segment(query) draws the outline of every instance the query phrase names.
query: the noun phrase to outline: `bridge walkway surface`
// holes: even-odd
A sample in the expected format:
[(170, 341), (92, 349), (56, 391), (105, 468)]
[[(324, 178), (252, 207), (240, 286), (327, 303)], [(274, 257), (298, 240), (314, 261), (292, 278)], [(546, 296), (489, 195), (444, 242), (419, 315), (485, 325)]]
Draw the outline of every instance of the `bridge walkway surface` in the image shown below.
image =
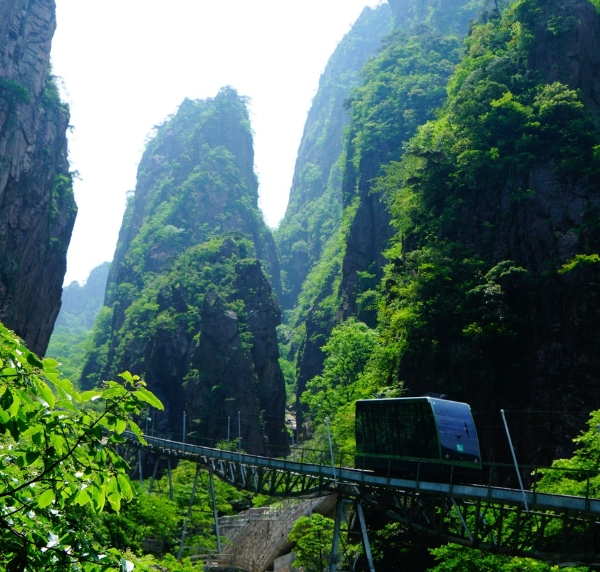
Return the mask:
[(279, 498), (307, 498), (336, 493), (340, 499), (349, 499), (371, 506), (405, 525), (442, 540), (496, 553), (525, 556), (558, 563), (600, 564), (600, 499), (505, 488), (490, 485), (438, 482), (416, 479), (386, 477), (358, 469), (257, 456), (174, 441), (145, 435), (146, 444), (142, 444), (133, 433), (125, 433), (126, 440), (131, 445), (167, 458), (187, 459), (209, 469), (220, 479), (240, 489)]

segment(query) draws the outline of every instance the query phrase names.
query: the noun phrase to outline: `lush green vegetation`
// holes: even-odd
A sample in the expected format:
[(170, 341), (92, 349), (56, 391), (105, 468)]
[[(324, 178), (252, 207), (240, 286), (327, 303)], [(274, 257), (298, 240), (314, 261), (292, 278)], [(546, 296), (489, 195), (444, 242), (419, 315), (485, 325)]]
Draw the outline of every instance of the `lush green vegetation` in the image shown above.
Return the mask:
[(63, 289), (62, 303), (61, 310), (55, 324), (46, 355), (60, 362), (62, 372), (68, 379), (72, 379), (77, 382), (80, 378), (86, 354), (91, 349), (90, 333), (97, 315), (102, 307), (109, 267), (107, 262), (92, 270), (86, 283), (82, 286), (76, 281)]
[[(101, 542), (118, 550), (134, 554), (145, 563), (157, 562), (161, 564), (178, 553), (184, 523), (186, 519), (197, 465), (184, 460), (172, 470), (173, 496), (171, 501), (167, 476), (163, 474), (154, 484), (153, 491), (149, 492), (150, 479), (146, 478), (143, 484), (132, 483), (134, 498), (127, 504), (122, 506), (120, 512), (110, 508), (97, 515), (90, 515), (90, 525)], [(214, 519), (208, 472), (201, 471), (193, 503), (193, 509), (187, 527), (183, 557), (195, 554), (213, 554), (217, 552)], [(231, 515), (252, 506), (252, 495), (240, 491), (218, 480), (214, 480), (218, 516)], [(222, 543), (227, 541), (223, 536)]]
[[(129, 302), (125, 311), (123, 324), (118, 333), (120, 340), (113, 353), (118, 363), (125, 362), (134, 352), (134, 348), (144, 348), (158, 332), (172, 334), (179, 331), (198, 338), (201, 326), (201, 310), (206, 294), (217, 292), (228, 309), (237, 311), (241, 328), (246, 332), (248, 316), (244, 314), (244, 298), (243, 285), (239, 283), (238, 278), (244, 267), (256, 265), (253, 244), (238, 233), (223, 237), (216, 237), (189, 249), (179, 256), (168, 273), (155, 276), (139, 294), (132, 283), (121, 283), (116, 296)], [(112, 371), (116, 366), (108, 361), (110, 339), (105, 333), (112, 325), (112, 311), (106, 307), (101, 310), (92, 331), (92, 348), (87, 359), (96, 361), (96, 371)], [(96, 383), (99, 379), (96, 374), (89, 374), (85, 383)], [(249, 351), (249, 346), (246, 342), (244, 351)]]
[[(295, 523), (288, 537), (290, 541), (295, 543), (294, 551), (296, 555), (294, 563), (295, 567), (301, 566), (308, 572), (321, 572), (328, 569), (330, 560), (333, 537), (334, 521), (316, 513), (309, 516), (300, 517)], [(342, 544), (345, 544), (346, 537), (342, 538)]]
[(553, 565), (542, 561), (525, 558), (491, 554), (451, 544), (431, 551), (440, 563), (429, 571), (432, 572), (479, 572), (483, 570), (491, 572), (557, 572), (561, 571), (578, 572), (589, 572), (589, 567), (577, 567)]
[(131, 569), (124, 554), (113, 547), (104, 547), (97, 541), (94, 530), (86, 525), (87, 515), (99, 515), (107, 505), (118, 513), (124, 501), (132, 501), (133, 491), (128, 475), (128, 465), (115, 451), (115, 446), (123, 441), (121, 434), (127, 427), (142, 439), (140, 430), (131, 418), (150, 405), (160, 409), (162, 405), (140, 379), (127, 373), (121, 375), (122, 383), (108, 382), (99, 390), (78, 393), (57, 368), (57, 362), (49, 358), (40, 361), (13, 333), (0, 325), (0, 511), (3, 516), (3, 524), (0, 528), (0, 569), (7, 570), (46, 569), (100, 571)]
[(10, 104), (14, 106), (19, 103), (25, 103), (29, 102), (30, 95), (27, 87), (16, 81), (0, 78), (0, 97), (9, 101)]
[[(600, 166), (595, 150), (600, 139), (577, 93), (561, 83), (545, 84), (540, 76), (528, 68), (534, 41), (534, 30), (541, 15), (537, 1), (521, 1), (504, 10), (502, 18), (496, 17), (474, 27), (467, 41), (467, 52), (448, 86), (449, 98), (437, 120), (425, 124), (410, 143), (403, 161), (389, 165), (386, 176), (380, 179), (378, 189), (386, 192), (397, 233), (394, 246), (386, 253), (391, 262), (385, 276), (386, 304), (380, 315), (383, 339), (395, 346), (402, 377), (421, 377), (420, 387), (450, 387), (458, 394), (489, 379), (508, 379), (518, 387), (527, 375), (524, 358), (530, 344), (531, 300), (536, 292), (536, 279), (516, 262), (493, 260), (498, 247), (496, 231), (503, 213), (483, 206), (494, 197), (508, 192), (511, 209), (528, 202), (532, 192), (527, 186), (527, 175), (537, 164), (549, 165), (563, 184), (597, 185)], [(556, 262), (548, 260), (546, 270), (551, 271)]]
[(349, 120), (343, 102), (362, 81), (360, 70), (366, 61), (377, 52), (381, 39), (391, 30), (391, 13), (386, 3), (375, 9), (365, 9), (353, 27), (338, 45), (321, 77), (318, 91), (311, 105), (298, 155), (286, 214), (275, 233), (282, 276), (282, 308), (287, 311), (295, 305), (307, 275), (319, 260), (324, 256), (328, 241), (339, 230), (341, 218), (341, 171), (339, 157), (342, 151), (342, 133)]

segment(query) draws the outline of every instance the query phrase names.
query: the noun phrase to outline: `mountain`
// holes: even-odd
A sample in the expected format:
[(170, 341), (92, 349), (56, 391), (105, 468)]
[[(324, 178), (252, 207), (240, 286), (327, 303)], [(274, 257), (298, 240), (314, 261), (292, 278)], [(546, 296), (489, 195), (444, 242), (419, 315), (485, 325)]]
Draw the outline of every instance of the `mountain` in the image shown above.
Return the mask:
[(411, 395), (433, 390), (469, 402), (480, 415), (486, 455), (510, 460), (499, 414), (501, 407), (512, 411), (508, 420), (518, 427), (517, 446), (526, 462), (546, 463), (572, 450), (572, 438), (580, 431), (599, 398), (597, 345), (600, 339), (598, 304), (600, 171), (600, 8), (587, 0), (524, 0), (507, 5), (502, 13), (490, 12), (471, 30), (464, 57), (449, 83), (448, 98), (435, 120), (420, 128), (401, 161), (390, 165), (379, 185), (391, 210), (396, 235), (385, 277), (385, 310), (380, 313), (382, 337), (396, 355), (387, 375), (403, 380)]
[(61, 303), (62, 283), (66, 270), (66, 255), (76, 214), (67, 154), (66, 132), (69, 124), (69, 109), (62, 103), (49, 66), (51, 41), (56, 28), (54, 0), (10, 0), (0, 5), (0, 253), (0, 320), (24, 339), (30, 349), (40, 355), (45, 353)]
[(96, 317), (103, 305), (105, 290), (110, 264), (105, 262), (92, 270), (85, 284), (81, 285), (76, 281), (63, 288), (62, 305), (51, 336), (46, 355), (59, 361), (62, 365), (61, 371), (68, 379), (76, 381), (80, 378), (85, 354), (88, 349), (90, 333), (95, 321)]
[[(384, 253), (393, 235), (390, 213), (381, 193), (373, 193), (376, 179), (383, 174), (386, 163), (402, 156), (405, 144), (422, 124), (432, 119), (446, 97), (446, 85), (461, 57), (462, 41), (468, 30), (466, 22), (476, 14), (477, 4), (465, 0), (450, 12), (438, 13), (435, 4), (428, 8), (429, 18), (422, 17), (419, 1), (403, 2), (393, 7), (396, 25), (361, 71), (361, 85), (348, 93), (346, 111), (348, 124), (343, 138), (338, 173), (342, 213), (320, 258), (314, 261), (295, 304), (297, 308), (292, 320), (295, 330), (290, 356), (296, 360), (298, 409), (301, 409), (300, 399), (308, 381), (321, 373), (325, 355), (322, 349), (335, 325), (353, 315), (373, 326), (377, 323), (376, 292), (386, 261)], [(310, 212), (307, 203), (295, 209)]]
[(361, 84), (360, 71), (367, 60), (375, 54), (380, 47), (382, 38), (391, 30), (392, 16), (387, 4), (383, 4), (376, 9), (366, 8), (351, 29), (339, 43), (320, 79), (319, 86), (308, 114), (296, 162), (286, 213), (275, 234), (282, 275), (283, 287), (282, 307), (286, 310), (295, 306), (303, 284), (310, 270), (322, 256), (326, 243), (341, 225), (341, 174), (338, 162), (342, 151), (343, 132), (349, 119), (344, 102), (353, 90)]
[(155, 412), (155, 428), (162, 432), (181, 432), (182, 414), (187, 413), (190, 431), (200, 438), (226, 440), (229, 420), (240, 417), (242, 442), (247, 451), (262, 453), (288, 447), (284, 422), (285, 386), (278, 359), (276, 328), (281, 319), (275, 293), (280, 292), (278, 263), (273, 239), (258, 209), (258, 182), (253, 170), (254, 158), (252, 136), (245, 101), (231, 88), (224, 88), (212, 99), (183, 102), (176, 114), (162, 125), (148, 145), (139, 166), (135, 193), (130, 197), (108, 279), (105, 302), (92, 332), (92, 346), (80, 382), (87, 388), (126, 370), (142, 376), (165, 405), (165, 413)]

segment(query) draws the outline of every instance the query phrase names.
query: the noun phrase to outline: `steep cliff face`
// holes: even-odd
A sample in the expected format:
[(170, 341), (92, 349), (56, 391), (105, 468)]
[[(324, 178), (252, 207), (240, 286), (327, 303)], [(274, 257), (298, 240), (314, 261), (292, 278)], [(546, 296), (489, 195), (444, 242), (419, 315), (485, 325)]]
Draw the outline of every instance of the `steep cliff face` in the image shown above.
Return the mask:
[(365, 8), (358, 20), (338, 45), (320, 79), (318, 91), (314, 98), (307, 118), (301, 143), (299, 148), (289, 200), (285, 216), (275, 234), (283, 280), (283, 309), (290, 309), (296, 304), (304, 281), (310, 270), (320, 259), (327, 242), (341, 225), (341, 175), (338, 162), (342, 149), (343, 131), (349, 119), (344, 103), (353, 89), (361, 84), (360, 71), (367, 59), (375, 54), (380, 46), (382, 38), (391, 30), (391, 13), (386, 3), (375, 9)]
[[(297, 392), (299, 397), (306, 388), (306, 382), (322, 371), (324, 355), (321, 349), (336, 323), (353, 315), (374, 327), (377, 319), (374, 292), (381, 277), (386, 261), (383, 254), (393, 234), (390, 214), (381, 193), (373, 193), (376, 178), (382, 175), (386, 164), (401, 157), (404, 145), (420, 125), (435, 117), (435, 111), (446, 99), (446, 84), (460, 58), (462, 44), (458, 37), (448, 33), (461, 27), (464, 14), (474, 15), (474, 4), (464, 2), (460, 4), (466, 10), (440, 14), (437, 5), (427, 8), (428, 17), (419, 18), (420, 2), (406, 2), (401, 4), (412, 11), (402, 20), (396, 12), (397, 28), (385, 39), (380, 51), (362, 70), (362, 84), (348, 100), (349, 125), (344, 140), (341, 189), (344, 224), (339, 227), (325, 254), (314, 267), (299, 301), (305, 304), (306, 292), (313, 291), (306, 313), (305, 330), (299, 344), (297, 362)], [(429, 21), (440, 26), (442, 30), (423, 23)]]
[[(459, 53), (450, 35), (460, 38), (466, 35), (469, 23), (476, 15), (484, 2), (467, 2), (463, 0), (430, 0), (425, 2), (412, 0), (397, 0), (390, 3), (395, 16), (396, 34), (390, 39), (386, 54), (366, 77), (365, 86), (354, 102), (350, 131), (346, 141), (346, 162), (343, 185), (344, 207), (355, 201), (357, 208), (347, 237), (340, 294), (343, 303), (342, 316), (356, 315), (374, 325), (376, 317), (374, 312), (361, 312), (357, 299), (374, 281), (360, 283), (360, 276), (372, 275), (378, 282), (386, 262), (383, 254), (393, 233), (390, 215), (381, 195), (372, 192), (376, 178), (383, 174), (383, 166), (393, 160), (399, 160), (403, 153), (403, 146), (415, 132), (418, 126), (433, 118), (436, 108), (442, 104), (446, 96), (444, 86), (458, 61)], [(378, 83), (383, 82), (388, 89), (385, 93)]]
[(90, 353), (82, 375), (82, 384), (89, 387), (126, 369), (142, 376), (165, 404), (165, 413), (154, 415), (156, 431), (180, 433), (183, 411), (189, 416), (188, 428), (199, 437), (215, 440), (227, 439), (227, 417), (231, 418), (237, 436), (237, 414), (239, 410), (244, 449), (259, 453), (288, 446), (284, 424), (285, 384), (279, 367), (276, 329), (281, 317), (269, 280), (278, 285), (278, 267), (272, 236), (264, 224), (257, 205), (257, 181), (253, 171), (252, 137), (245, 103), (232, 88), (225, 88), (212, 100), (183, 102), (177, 114), (160, 128), (154, 140), (150, 142), (139, 167), (138, 184), (126, 210), (115, 257), (108, 280), (106, 299), (93, 333), (94, 350)]
[(42, 356), (45, 352), (60, 305), (63, 278), (66, 270), (66, 254), (76, 214), (68, 163), (66, 133), (69, 120), (68, 110), (60, 101), (58, 92), (49, 71), (50, 46), (55, 27), (55, 3), (51, 0), (11, 0), (0, 5), (0, 253), (0, 320), (24, 339), (31, 349)]
[(597, 10), (586, 0), (523, 0), (472, 32), (465, 58), (451, 83), (450, 98), (440, 117), (410, 143), (410, 155), (387, 176), (399, 241), (389, 254), (394, 267), (385, 278), (388, 295), (384, 333), (398, 343), (399, 368), (397, 373), (414, 395), (434, 390), (468, 401), (476, 410), (488, 412), (483, 428), (486, 450), (497, 458), (505, 437), (491, 430), (500, 423), (499, 408), (511, 409), (513, 424), (540, 429), (519, 431), (516, 438), (522, 456), (530, 462), (545, 462), (568, 453), (577, 434), (600, 397), (597, 347), (600, 337), (598, 314), (598, 258), (600, 239), (597, 222), (600, 209), (600, 132), (598, 128), (600, 20)]

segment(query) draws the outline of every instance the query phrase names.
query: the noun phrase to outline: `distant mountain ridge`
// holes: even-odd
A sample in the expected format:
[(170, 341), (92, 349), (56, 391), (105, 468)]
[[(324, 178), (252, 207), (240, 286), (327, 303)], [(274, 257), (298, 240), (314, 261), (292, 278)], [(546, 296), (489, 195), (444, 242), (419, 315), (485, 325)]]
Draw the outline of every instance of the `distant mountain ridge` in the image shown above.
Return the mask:
[(86, 282), (82, 285), (75, 281), (63, 288), (61, 311), (57, 317), (46, 355), (59, 361), (62, 365), (61, 370), (64, 375), (73, 382), (77, 382), (81, 375), (85, 355), (89, 348), (92, 327), (103, 305), (107, 280), (110, 264), (105, 262), (92, 270)]

